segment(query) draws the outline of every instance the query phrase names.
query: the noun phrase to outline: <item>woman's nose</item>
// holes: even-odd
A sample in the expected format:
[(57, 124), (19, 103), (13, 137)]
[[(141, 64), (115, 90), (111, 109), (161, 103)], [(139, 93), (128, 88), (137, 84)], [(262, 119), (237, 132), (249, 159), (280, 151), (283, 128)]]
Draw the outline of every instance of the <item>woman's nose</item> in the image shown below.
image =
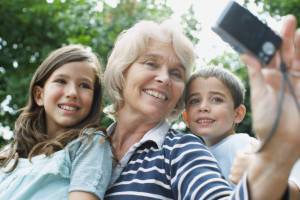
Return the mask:
[(170, 76), (168, 71), (164, 69), (160, 70), (159, 70), (156, 77), (156, 81), (157, 81), (164, 84), (169, 85), (170, 83)]

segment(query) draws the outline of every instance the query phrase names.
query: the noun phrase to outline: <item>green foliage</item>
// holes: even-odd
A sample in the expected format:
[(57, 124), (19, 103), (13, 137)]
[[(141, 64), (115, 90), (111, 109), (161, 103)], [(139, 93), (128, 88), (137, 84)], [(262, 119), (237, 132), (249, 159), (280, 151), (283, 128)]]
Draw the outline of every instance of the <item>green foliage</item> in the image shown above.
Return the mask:
[(255, 0), (256, 3), (263, 3), (263, 9), (269, 12), (273, 15), (278, 15), (283, 16), (288, 14), (292, 14), (295, 15), (299, 23), (300, 21), (300, 0)]
[[(25, 105), (28, 95), (28, 88), (32, 75), (37, 67), (48, 54), (53, 50), (60, 47), (65, 44), (76, 43), (80, 43), (91, 47), (94, 52), (97, 52), (104, 66), (118, 34), (123, 30), (130, 27), (139, 20), (146, 19), (161, 21), (171, 15), (172, 11), (166, 4), (166, 0), (159, 1), (153, 0), (123, 0), (115, 6), (109, 5), (103, 0), (13, 0), (2, 0), (0, 6), (0, 14), (1, 12), (0, 25), (0, 104), (10, 95), (12, 100), (7, 103), (12, 112), (7, 111), (0, 105), (0, 126), (8, 126), (13, 130), (14, 122), (19, 113), (17, 111)], [(199, 27), (191, 14), (187, 19), (183, 19), (186, 31), (192, 30), (197, 31)], [(105, 127), (112, 122), (106, 117), (103, 117), (102, 123)], [(104, 96), (104, 104), (108, 106), (109, 100)], [(190, 38), (196, 42), (195, 35), (190, 34)], [(0, 147), (3, 142), (0, 136)]]
[[(11, 101), (7, 105), (15, 111), (9, 113), (0, 106), (0, 121), (2, 126), (10, 126), (12, 130), (14, 122), (18, 114), (17, 110), (24, 106), (26, 102), (28, 94), (28, 86), (32, 75), (37, 67), (47, 55), (51, 51), (65, 44), (74, 43), (79, 43), (90, 46), (101, 57), (103, 65), (104, 64), (111, 49), (116, 36), (124, 29), (129, 27), (137, 21), (141, 19), (152, 19), (157, 20), (165, 18), (171, 14), (171, 10), (166, 5), (163, 0), (159, 5), (153, 0), (144, 0), (140, 1), (132, 0), (123, 0), (114, 8), (102, 1), (97, 0), (76, 0), (54, 1), (48, 4), (46, 0), (2, 0), (0, 6), (0, 11), (1, 15), (0, 22), (0, 96), (0, 103), (7, 99), (7, 95), (11, 95)], [(111, 121), (105, 118), (102, 125), (107, 126)], [(104, 103), (108, 103), (107, 98)]]

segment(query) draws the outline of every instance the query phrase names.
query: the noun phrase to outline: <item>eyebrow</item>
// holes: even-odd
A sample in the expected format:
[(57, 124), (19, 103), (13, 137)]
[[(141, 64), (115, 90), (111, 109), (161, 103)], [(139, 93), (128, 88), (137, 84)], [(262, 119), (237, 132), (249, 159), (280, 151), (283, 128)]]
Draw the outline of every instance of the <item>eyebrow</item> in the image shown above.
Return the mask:
[[(140, 58), (143, 60), (147, 59), (151, 59), (156, 61), (163, 60), (163, 57), (161, 55), (153, 53), (149, 53), (144, 55)], [(184, 70), (185, 73), (186, 70), (184, 66), (183, 66), (181, 62), (171, 62), (175, 64), (174, 65), (178, 66)], [(174, 60), (173, 58), (171, 61)]]
[(223, 97), (224, 98), (226, 98), (226, 95), (224, 93), (217, 91), (212, 91), (208, 93), (215, 95), (219, 95)]
[[(218, 95), (219, 95), (225, 98), (227, 96), (222, 93), (217, 91), (210, 91), (209, 94)], [(193, 97), (196, 96), (201, 96), (199, 92), (194, 92), (196, 93), (190, 93), (192, 94), (188, 95), (186, 99), (188, 100)]]
[(200, 93), (196, 92), (197, 93), (192, 93), (187, 96), (186, 100), (188, 100), (193, 97), (196, 96), (200, 96)]
[[(92, 79), (84, 77), (80, 77), (79, 80), (81, 81), (85, 81), (93, 83), (95, 81)], [(70, 78), (70, 76), (63, 74), (58, 74), (53, 77), (55, 78)]]

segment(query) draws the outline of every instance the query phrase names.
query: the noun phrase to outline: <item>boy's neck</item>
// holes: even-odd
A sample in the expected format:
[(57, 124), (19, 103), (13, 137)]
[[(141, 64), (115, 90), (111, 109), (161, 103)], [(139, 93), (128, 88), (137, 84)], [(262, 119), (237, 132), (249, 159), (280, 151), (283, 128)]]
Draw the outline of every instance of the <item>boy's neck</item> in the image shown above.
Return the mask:
[(203, 138), (205, 142), (205, 144), (209, 147), (210, 147), (219, 143), (223, 140), (231, 135), (235, 134), (235, 132), (233, 131), (229, 131), (217, 137), (213, 137), (211, 138), (205, 137)]

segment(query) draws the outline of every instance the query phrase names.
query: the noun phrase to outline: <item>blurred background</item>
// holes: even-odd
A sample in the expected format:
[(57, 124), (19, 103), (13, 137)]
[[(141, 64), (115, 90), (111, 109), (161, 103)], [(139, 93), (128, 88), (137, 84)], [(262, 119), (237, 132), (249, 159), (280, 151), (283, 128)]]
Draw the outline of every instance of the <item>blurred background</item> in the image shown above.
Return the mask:
[[(0, 131), (0, 147), (9, 142), (13, 136), (14, 123), (19, 113), (19, 109), (26, 105), (29, 83), (33, 73), (49, 52), (66, 44), (80, 43), (90, 47), (93, 51), (98, 53), (104, 67), (117, 35), (124, 29), (128, 28), (141, 19), (147, 19), (159, 21), (170, 18), (180, 23), (188, 36), (194, 43), (198, 56), (195, 68), (202, 66), (219, 65), (230, 69), (242, 79), (247, 88), (246, 100), (247, 112), (246, 119), (237, 127), (237, 132), (254, 134), (251, 129), (251, 109), (249, 103), (249, 89), (246, 69), (241, 63), (237, 54), (215, 34), (211, 30), (211, 26), (229, 0), (104, 0), (1, 0), (0, 5)], [(282, 16), (288, 14), (294, 14), (300, 22), (300, 0), (239, 0), (238, 2), (246, 7), (277, 32)], [(176, 128), (185, 130), (184, 124), (180, 118), (172, 125)], [(102, 125), (106, 127), (113, 121), (103, 114)], [(109, 99), (104, 98), (105, 107), (110, 104)]]

